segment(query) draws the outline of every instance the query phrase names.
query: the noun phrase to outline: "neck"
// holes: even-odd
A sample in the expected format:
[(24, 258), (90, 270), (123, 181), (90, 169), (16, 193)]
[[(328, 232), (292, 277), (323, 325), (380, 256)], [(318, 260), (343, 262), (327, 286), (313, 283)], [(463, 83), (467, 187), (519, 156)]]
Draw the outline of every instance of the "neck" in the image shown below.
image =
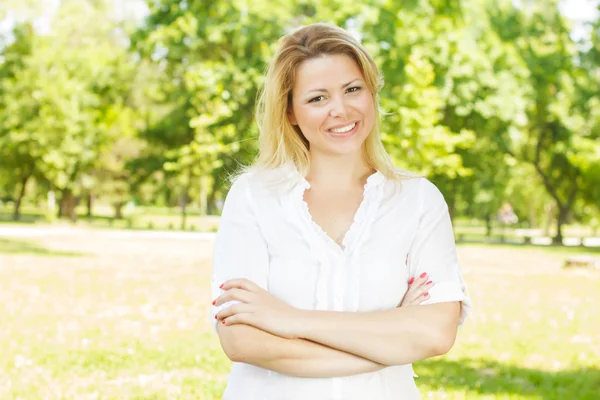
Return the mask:
[(316, 154), (310, 153), (310, 169), (306, 179), (312, 185), (322, 186), (330, 188), (346, 188), (358, 185), (364, 185), (365, 180), (375, 171), (368, 166), (361, 154), (345, 155), (328, 155)]

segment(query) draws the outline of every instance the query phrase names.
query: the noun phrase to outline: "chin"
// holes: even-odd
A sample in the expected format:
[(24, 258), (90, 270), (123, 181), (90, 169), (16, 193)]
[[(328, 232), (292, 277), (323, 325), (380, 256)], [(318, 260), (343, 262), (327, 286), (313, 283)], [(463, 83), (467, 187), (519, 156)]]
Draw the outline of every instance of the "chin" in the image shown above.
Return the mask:
[(362, 149), (365, 141), (368, 135), (364, 134), (362, 129), (343, 135), (333, 135), (328, 132), (322, 132), (318, 143), (312, 143), (310, 147), (313, 154), (315, 153), (338, 156), (362, 155)]
[(341, 156), (362, 155), (362, 150), (363, 144), (361, 141), (356, 143), (349, 143), (333, 145), (330, 145), (325, 148), (323, 148), (320, 152), (331, 154), (332, 155)]

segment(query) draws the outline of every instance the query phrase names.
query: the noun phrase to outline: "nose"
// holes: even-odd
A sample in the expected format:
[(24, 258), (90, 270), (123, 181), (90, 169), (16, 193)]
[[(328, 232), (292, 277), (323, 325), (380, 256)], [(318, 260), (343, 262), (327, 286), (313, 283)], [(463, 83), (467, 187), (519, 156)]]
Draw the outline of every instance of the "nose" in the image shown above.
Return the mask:
[(331, 117), (345, 119), (348, 113), (347, 110), (347, 106), (344, 101), (343, 97), (335, 97), (337, 98), (332, 98), (332, 101), (330, 101), (330, 108), (331, 106), (329, 113)]

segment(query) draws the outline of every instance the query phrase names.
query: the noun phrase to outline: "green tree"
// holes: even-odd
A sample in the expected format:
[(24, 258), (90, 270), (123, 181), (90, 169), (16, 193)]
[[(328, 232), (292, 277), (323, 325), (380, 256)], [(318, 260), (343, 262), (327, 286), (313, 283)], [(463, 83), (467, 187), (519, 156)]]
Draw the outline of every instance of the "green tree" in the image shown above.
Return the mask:
[(569, 34), (569, 25), (559, 12), (556, 1), (549, 0), (541, 2), (524, 2), (519, 9), (508, 1), (490, 3), (489, 7), (495, 30), (505, 43), (511, 43), (527, 66), (529, 71), (528, 83), (530, 88), (528, 96), (527, 126), (502, 136), (505, 150), (521, 161), (530, 163), (539, 175), (545, 188), (556, 204), (556, 234), (552, 240), (559, 245), (563, 238), (562, 227), (572, 215), (577, 198), (583, 194), (583, 189), (597, 167), (597, 150), (597, 141), (591, 137), (591, 127), (588, 123), (591, 110), (589, 106), (597, 102), (597, 93), (589, 93), (589, 88), (595, 86), (585, 65), (579, 64), (577, 49)]
[(4, 169), (18, 172), (14, 180), (20, 185), (15, 208), (15, 220), (19, 215), (18, 209), (29, 177), (34, 176), (45, 186), (60, 193), (59, 214), (75, 218), (76, 197), (85, 191), (83, 178), (99, 166), (102, 154), (109, 152), (117, 138), (127, 135), (127, 130), (133, 126), (130, 107), (127, 102), (128, 83), (133, 72), (127, 53), (123, 35), (114, 22), (106, 18), (106, 8), (103, 2), (81, 2), (65, 0), (61, 4), (49, 35), (36, 34), (29, 23), (15, 29), (15, 41), (3, 51), (5, 60), (0, 69), (0, 84), (3, 90), (0, 99), (0, 139), (3, 151), (10, 153), (10, 157), (4, 157)]
[[(192, 195), (213, 211), (217, 193), (227, 187), (227, 177), (243, 164), (248, 164), (255, 155), (257, 135), (253, 112), (256, 97), (266, 60), (273, 50), (274, 45), (292, 19), (289, 7), (264, 1), (254, 2), (250, 8), (246, 1), (218, 2), (182, 2), (171, 0), (163, 0), (149, 3), (150, 14), (143, 26), (133, 38), (133, 49), (146, 59), (153, 60), (161, 71), (161, 89), (155, 103), (148, 128), (142, 135), (151, 144), (147, 154), (148, 166), (160, 167), (165, 173), (161, 176), (173, 178), (183, 206)], [(185, 207), (181, 209), (185, 218)]]

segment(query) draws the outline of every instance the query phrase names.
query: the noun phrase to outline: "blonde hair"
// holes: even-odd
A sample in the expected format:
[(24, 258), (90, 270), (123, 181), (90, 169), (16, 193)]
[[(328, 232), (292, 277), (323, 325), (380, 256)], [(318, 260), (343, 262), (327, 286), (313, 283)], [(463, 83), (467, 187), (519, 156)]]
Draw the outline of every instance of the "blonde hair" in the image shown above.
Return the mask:
[(292, 162), (304, 177), (310, 168), (309, 145), (297, 126), (292, 125), (288, 118), (288, 111), (291, 106), (291, 95), (297, 68), (304, 61), (327, 55), (347, 55), (356, 62), (364, 77), (366, 85), (373, 97), (375, 121), (372, 130), (363, 144), (363, 155), (368, 165), (390, 179), (399, 178), (396, 169), (381, 141), (380, 134), (380, 113), (378, 99), (378, 94), (383, 85), (383, 79), (374, 61), (361, 44), (346, 31), (336, 26), (322, 23), (316, 23), (304, 27), (290, 34), (284, 36), (279, 40), (277, 51), (267, 70), (266, 79), (258, 100), (256, 111), (259, 130), (259, 152), (252, 168), (271, 170), (285, 166)]

